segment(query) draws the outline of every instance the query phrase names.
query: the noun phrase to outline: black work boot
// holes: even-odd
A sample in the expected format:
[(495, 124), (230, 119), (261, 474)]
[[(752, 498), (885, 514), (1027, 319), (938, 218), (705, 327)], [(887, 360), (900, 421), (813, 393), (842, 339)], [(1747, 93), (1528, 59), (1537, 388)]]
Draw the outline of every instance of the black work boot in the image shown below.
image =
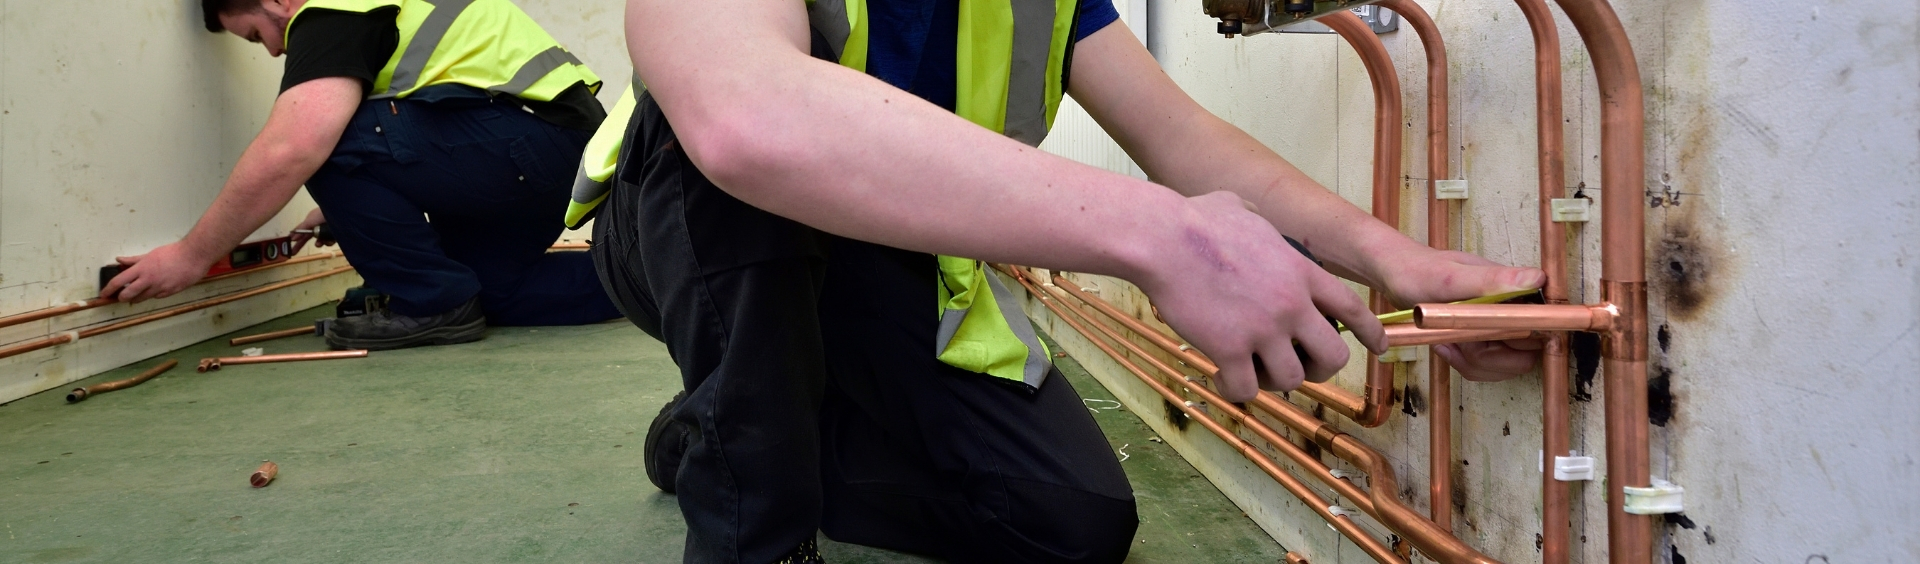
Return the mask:
[(647, 432), (643, 449), (644, 470), (649, 481), (662, 491), (669, 494), (675, 494), (675, 478), (684, 454), (688, 448), (691, 439), (689, 427), (684, 423), (671, 418), (670, 413), (685, 397), (687, 392), (683, 390), (675, 395), (668, 403), (664, 405), (651, 423)]
[(477, 341), (484, 337), (486, 321), (475, 298), (447, 312), (430, 316), (414, 317), (400, 315), (386, 309), (375, 310), (363, 315), (338, 319), (330, 326), (325, 335), (326, 344), (335, 349), (385, 350), (427, 345), (444, 345)]

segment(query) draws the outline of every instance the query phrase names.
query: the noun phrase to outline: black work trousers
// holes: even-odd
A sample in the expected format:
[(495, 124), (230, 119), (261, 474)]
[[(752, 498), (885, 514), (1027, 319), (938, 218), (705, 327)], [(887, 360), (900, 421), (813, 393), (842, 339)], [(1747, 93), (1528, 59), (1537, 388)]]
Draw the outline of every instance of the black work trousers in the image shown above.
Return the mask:
[(594, 256), (607, 290), (631, 321), (666, 344), (690, 394), (670, 416), (691, 426), (695, 435), (674, 480), (687, 527), (686, 562), (770, 562), (822, 530), (828, 538), (967, 562), (1116, 562), (1124, 559), (1138, 521), (1130, 485), (1099, 429), (1067, 380), (1055, 372), (1036, 393), (996, 378), (952, 368), (935, 359), (937, 265), (933, 256), (835, 237), (747, 205), (714, 186), (688, 159), (650, 96), (642, 96), (628, 135), (616, 185), (596, 223)]

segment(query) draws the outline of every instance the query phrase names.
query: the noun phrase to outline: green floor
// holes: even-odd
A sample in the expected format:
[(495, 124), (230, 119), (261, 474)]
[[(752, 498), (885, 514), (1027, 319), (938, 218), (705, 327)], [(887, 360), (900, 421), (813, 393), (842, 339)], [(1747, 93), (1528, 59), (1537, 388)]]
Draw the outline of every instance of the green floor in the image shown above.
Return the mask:
[[(303, 325), (331, 310), (322, 308), (296, 314), (89, 379), (81, 385), (128, 377), (169, 357), (182, 366), (141, 386), (68, 405), (61, 388), (0, 406), (0, 562), (678, 562), (684, 528), (673, 499), (650, 487), (641, 471), (641, 437), (653, 413), (679, 387), (676, 373), (662, 346), (625, 323), (559, 328), (499, 328), (476, 344), (375, 353), (366, 359), (233, 367), (201, 375), (192, 368), (202, 357), (238, 355), (225, 338)], [(1130, 562), (1277, 562), (1284, 551), (1128, 411), (1105, 409), (1097, 415), (1135, 483), (1142, 522)], [(916, 557), (822, 540), (829, 562), (924, 562)], [(1091, 400), (1111, 399), (1072, 359), (1058, 359), (1071, 380)], [(265, 459), (281, 465), (280, 479), (264, 489), (249, 488), (247, 476)], [(262, 344), (270, 353), (320, 350), (319, 338), (299, 337)]]

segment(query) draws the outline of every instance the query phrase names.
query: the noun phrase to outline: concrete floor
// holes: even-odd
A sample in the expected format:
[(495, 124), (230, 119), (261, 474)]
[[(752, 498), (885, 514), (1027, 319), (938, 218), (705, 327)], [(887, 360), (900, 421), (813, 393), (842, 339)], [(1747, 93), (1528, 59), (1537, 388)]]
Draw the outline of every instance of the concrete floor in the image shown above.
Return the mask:
[[(650, 487), (641, 471), (641, 439), (651, 417), (679, 386), (677, 373), (661, 345), (624, 323), (554, 328), (496, 328), (480, 343), (375, 353), (366, 359), (233, 367), (201, 375), (192, 368), (202, 357), (238, 355), (227, 337), (295, 327), (330, 313), (330, 307), (310, 310), (115, 370), (75, 385), (122, 379), (172, 357), (182, 366), (143, 385), (68, 405), (62, 388), (0, 406), (0, 562), (677, 562), (684, 530), (674, 499)], [(1130, 562), (1277, 562), (1284, 551), (1128, 411), (1108, 409), (1097, 415), (1135, 485), (1142, 521)], [(925, 562), (923, 558), (823, 540), (823, 553), (834, 563)], [(1060, 366), (1093, 407), (1112, 406), (1108, 393), (1069, 358)], [(269, 353), (321, 350), (319, 338), (297, 337), (262, 344)], [(252, 489), (246, 478), (265, 459), (279, 463), (282, 473), (270, 487)]]

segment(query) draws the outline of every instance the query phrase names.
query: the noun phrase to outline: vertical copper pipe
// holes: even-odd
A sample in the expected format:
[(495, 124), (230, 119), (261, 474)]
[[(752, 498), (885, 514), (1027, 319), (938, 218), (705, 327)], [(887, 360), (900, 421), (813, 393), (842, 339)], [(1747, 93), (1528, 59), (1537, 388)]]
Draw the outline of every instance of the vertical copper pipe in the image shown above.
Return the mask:
[[(1564, 177), (1563, 85), (1557, 24), (1545, 0), (1516, 0), (1530, 27), (1535, 44), (1539, 202), (1537, 211), (1540, 230), (1540, 267), (1549, 274), (1544, 291), (1547, 304), (1560, 305), (1569, 304), (1565, 225), (1552, 220), (1551, 200), (1563, 196)], [(1564, 332), (1552, 332), (1542, 353), (1542, 439), (1543, 465), (1549, 467), (1555, 457), (1570, 456), (1569, 334)], [(1571, 503), (1569, 488), (1548, 470), (1542, 472), (1542, 564), (1564, 564), (1570, 561), (1570, 525)]]
[[(1317, 460), (1308, 461), (1294, 460), (1315, 471), (1315, 476), (1355, 502), (1358, 508), (1379, 520), (1420, 548), (1426, 554), (1443, 562), (1494, 562), (1402, 503), (1394, 492), (1398, 491), (1393, 471), (1382, 456), (1297, 407), (1270, 393), (1260, 393), (1252, 404), (1342, 457), (1366, 470), (1369, 477), (1369, 491), (1361, 496), (1350, 483), (1334, 479)], [(1110, 355), (1114, 352), (1085, 331), (1088, 325), (1099, 328), (1101, 333), (1172, 377), (1183, 378), (1184, 374), (1162, 363), (1110, 328), (1073, 308), (1055, 305), (1055, 294), (1038, 290), (1019, 269), (1003, 269), (1018, 280), (1046, 306)], [(1120, 312), (1099, 298), (1087, 295), (1056, 275), (1056, 289), (1126, 327), (1185, 362), (1190, 354), (1165, 335)], [(1242, 410), (1198, 384), (1185, 387), (1280, 449), (1291, 458), (1306, 455), (1283, 440), (1261, 421), (1249, 417)], [(1216, 372), (1211, 363), (1187, 363), (1208, 377)], [(1086, 319), (1087, 326), (1078, 323), (1075, 319)]]
[[(1262, 452), (1214, 420), (1207, 413), (1187, 404), (1185, 399), (1112, 347), (1079, 320), (1080, 313), (1061, 303), (1050, 294), (1037, 287), (1024, 275), (1010, 269), (1011, 274), (1046, 307), (1098, 348), (1192, 420), (1197, 422), (1231, 446), (1304, 503), (1324, 520), (1379, 562), (1404, 563), (1389, 548), (1360, 529), (1350, 518), (1332, 513), (1330, 504), (1298, 479), (1281, 468)], [(1231, 408), (1231, 403), (1214, 404)]]
[[(1400, 227), (1398, 191), (1402, 168), (1403, 133), (1400, 125), (1403, 118), (1401, 86), (1389, 52), (1379, 38), (1363, 20), (1345, 9), (1323, 17), (1318, 20), (1333, 29), (1355, 49), (1367, 70), (1375, 99), (1374, 157), (1372, 181), (1372, 212), (1375, 217), (1396, 229)], [(1391, 412), (1395, 366), (1374, 358), (1369, 361), (1362, 408), (1358, 413), (1345, 414), (1364, 427), (1375, 427), (1384, 424)], [(1370, 305), (1377, 314), (1393, 311), (1383, 292), (1376, 289), (1371, 292)]]
[(1640, 73), (1627, 35), (1615, 11), (1606, 0), (1556, 0), (1580, 34), (1591, 57), (1601, 97), (1602, 139), (1602, 299), (1619, 307), (1621, 319), (1617, 327), (1602, 336), (1607, 444), (1607, 491), (1609, 522), (1609, 554), (1614, 562), (1640, 564), (1652, 561), (1653, 526), (1651, 517), (1625, 513), (1623, 487), (1647, 487), (1650, 483), (1649, 427), (1646, 398), (1648, 347), (1645, 271), (1644, 176), (1644, 102)]
[[(1428, 241), (1432, 248), (1442, 250), (1450, 248), (1450, 227), (1451, 201), (1438, 199), (1437, 182), (1449, 178), (1450, 125), (1448, 61), (1443, 38), (1433, 20), (1421, 6), (1409, 0), (1383, 0), (1379, 5), (1398, 13), (1420, 38), (1426, 55), (1428, 86)], [(1438, 355), (1429, 355), (1428, 372), (1430, 513), (1432, 520), (1443, 529), (1452, 530), (1452, 503), (1451, 460), (1453, 456), (1451, 414), (1451, 368)]]

